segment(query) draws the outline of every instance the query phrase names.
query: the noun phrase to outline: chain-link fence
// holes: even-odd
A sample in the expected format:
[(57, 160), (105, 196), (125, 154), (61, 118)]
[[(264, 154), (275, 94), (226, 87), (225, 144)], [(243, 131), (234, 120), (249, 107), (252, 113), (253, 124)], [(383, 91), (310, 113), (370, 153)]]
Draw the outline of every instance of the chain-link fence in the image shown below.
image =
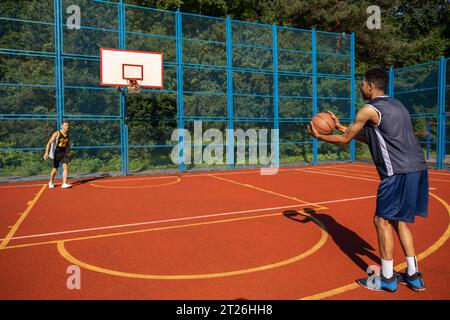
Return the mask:
[[(440, 169), (447, 168), (450, 166), (450, 159), (447, 155), (450, 150), (447, 146), (449, 142), (449, 131), (446, 117), (448, 112), (450, 89), (449, 76), (446, 72), (449, 60), (442, 57), (440, 60), (413, 66), (389, 70), (390, 78), (390, 83), (388, 93), (389, 95), (398, 99), (406, 106), (410, 114), (415, 131), (429, 166)], [(367, 146), (357, 142), (356, 151), (356, 160), (369, 160), (370, 156)], [(362, 106), (364, 102), (358, 89), (357, 92), (357, 105)], [(361, 78), (356, 79), (360, 82)]]
[[(70, 134), (74, 156), (70, 166), (72, 174), (90, 174), (100, 172), (132, 173), (162, 170), (194, 170), (220, 168), (240, 168), (262, 164), (257, 161), (237, 161), (235, 140), (225, 134), (227, 129), (248, 130), (274, 129), (275, 134), (267, 138), (267, 144), (274, 142), (275, 163), (287, 165), (355, 160), (355, 151), (362, 156), (368, 152), (355, 147), (355, 141), (344, 148), (318, 142), (306, 134), (306, 125), (315, 113), (331, 109), (345, 122), (351, 122), (355, 114), (354, 35), (305, 30), (176, 12), (133, 6), (122, 1), (76, 0), (6, 1), (2, 2), (0, 17), (0, 175), (6, 177), (38, 176), (47, 173), (50, 165), (42, 160), (45, 143), (64, 119), (71, 122)], [(164, 74), (165, 84), (163, 89), (144, 89), (140, 95), (132, 95), (99, 85), (99, 51), (101, 47), (164, 52)], [(179, 141), (173, 139), (174, 129), (186, 129), (193, 132), (199, 120), (203, 131), (214, 127), (224, 133), (223, 161), (212, 164), (190, 162), (195, 148), (207, 149), (214, 142), (208, 139), (184, 144), (184, 163), (174, 163), (171, 156), (174, 147)], [(79, 9), (79, 26), (74, 26), (72, 16)]]

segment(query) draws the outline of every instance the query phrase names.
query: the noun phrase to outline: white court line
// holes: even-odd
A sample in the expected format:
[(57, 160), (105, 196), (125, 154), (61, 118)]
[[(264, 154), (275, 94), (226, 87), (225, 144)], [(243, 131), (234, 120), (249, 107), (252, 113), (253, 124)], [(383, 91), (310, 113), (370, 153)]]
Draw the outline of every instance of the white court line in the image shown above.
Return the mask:
[[(92, 179), (95, 183), (108, 182), (124, 182), (131, 181), (148, 180), (157, 179), (176, 178), (180, 177), (184, 178), (207, 177), (211, 172), (200, 172), (196, 174), (193, 173), (189, 174), (171, 175), (151, 177), (131, 178), (125, 178), (122, 176), (117, 176), (117, 179)], [(245, 171), (241, 172), (237, 171), (236, 172), (214, 173), (216, 175), (244, 174), (260, 173), (259, 172), (258, 168), (253, 171)], [(11, 188), (26, 187), (41, 186), (44, 184), (27, 184), (29, 185), (8, 186), (10, 185), (4, 186), (0, 186), (0, 188)], [(295, 169), (280, 169), (280, 171), (292, 171)], [(84, 179), (76, 180), (79, 178), (75, 178), (75, 183)], [(86, 183), (90, 184), (91, 180)], [(86, 178), (89, 179), (91, 178)]]
[[(313, 170), (297, 169), (295, 170), (297, 171), (304, 172), (308, 172), (312, 173), (328, 175), (336, 176), (346, 178), (363, 180), (376, 182), (380, 182), (380, 180), (378, 179), (360, 178), (360, 177), (345, 175), (327, 172), (322, 172)], [(434, 188), (430, 187), (429, 190), (437, 190), (437, 188)]]
[(363, 180), (368, 181), (380, 182), (380, 180), (365, 178), (358, 177), (345, 175), (337, 174), (338, 173), (323, 172), (312, 170), (300, 169), (295, 170), (301, 172), (306, 172), (319, 174), (335, 176), (342, 177), (346, 178)]
[(360, 165), (350, 164), (347, 166), (352, 167), (357, 167), (369, 169), (373, 169), (376, 170), (375, 166), (373, 165)]
[(444, 173), (434, 171), (430, 171), (429, 169), (429, 173), (440, 175), (450, 176), (450, 174)]
[[(434, 170), (436, 169), (432, 169), (428, 170), (429, 173), (441, 175), (450, 176), (450, 173), (446, 173), (433, 171), (430, 170)], [(359, 165), (349, 164), (348, 167), (359, 167), (368, 169), (373, 168), (375, 167), (369, 166), (363, 166)], [(340, 165), (339, 165), (339, 167), (344, 167)], [(373, 172), (376, 173), (376, 171)]]
[[(171, 175), (153, 177), (131, 178), (127, 179), (122, 176), (117, 176), (117, 179), (109, 179), (105, 180), (99, 179), (93, 179), (96, 183), (105, 182), (124, 182), (128, 181), (149, 180), (154, 179), (175, 178), (179, 177), (186, 178), (207, 177), (212, 174), (221, 176), (226, 175), (249, 174), (260, 173), (260, 169), (257, 168), (252, 171), (245, 171), (225, 172), (217, 171), (217, 174), (213, 171), (192, 173), (187, 174)], [(28, 187), (41, 186), (46, 183), (41, 184), (13, 185), (0, 186), (0, 188), (13, 188)], [(295, 171), (295, 168), (279, 168), (279, 172), (284, 172)], [(314, 168), (331, 168), (334, 166), (328, 167), (323, 167), (321, 164), (319, 167), (314, 166)], [(73, 183), (84, 180), (82, 179), (76, 181)], [(86, 184), (90, 184), (89, 180)], [(86, 179), (91, 179), (90, 177)]]
[[(355, 172), (356, 175), (356, 172), (363, 173), (377, 174), (378, 176), (377, 172), (366, 171), (362, 170), (354, 169), (349, 169), (341, 167), (337, 168), (341, 170)], [(437, 181), (446, 182), (450, 182), (450, 180), (446, 180), (433, 178), (429, 177), (428, 179), (431, 181)], [(327, 168), (328, 170), (333, 169), (331, 168)], [(432, 173), (433, 172), (427, 171), (430, 173)]]
[[(176, 175), (176, 174), (161, 176), (152, 177), (130, 178), (124, 178), (123, 176), (109, 177), (110, 178), (118, 178), (116, 179), (104, 179), (106, 180), (95, 178), (96, 177), (90, 178), (85, 179), (91, 179), (97, 183), (102, 182), (123, 182), (130, 181), (147, 180), (156, 179), (175, 178), (179, 177), (186, 178), (191, 178), (207, 176), (212, 172), (199, 172), (197, 173), (186, 174), (182, 174)], [(258, 168), (253, 171), (246, 171), (226, 172), (222, 173), (219, 172), (214, 174), (217, 175), (242, 174), (259, 173)], [(17, 185), (18, 186), (12, 185), (0, 186), (0, 188), (11, 188), (26, 187), (41, 186), (46, 183), (41, 184), (37, 184)], [(72, 180), (77, 180), (73, 183), (75, 183), (79, 181), (83, 181), (84, 179), (75, 178)], [(280, 171), (291, 171), (295, 169), (280, 169)], [(88, 184), (92, 181), (88, 181), (87, 184)]]
[(74, 230), (70, 230), (58, 232), (37, 234), (31, 235), (14, 237), (9, 240), (12, 240), (41, 237), (48, 236), (66, 234), (93, 231), (117, 228), (138, 226), (161, 223), (170, 222), (189, 220), (222, 216), (234, 215), (242, 213), (258, 212), (263, 211), (267, 211), (281, 209), (301, 207), (306, 207), (310, 205), (319, 205), (331, 203), (335, 203), (360, 200), (372, 198), (376, 198), (376, 195), (372, 195), (370, 196), (366, 196), (351, 198), (332, 200), (312, 203), (291, 205), (267, 208), (252, 209), (250, 210), (234, 211), (222, 213), (178, 218), (163, 220), (151, 221), (136, 223), (116, 225), (107, 226), (101, 227), (80, 229)]
[[(340, 167), (338, 168), (325, 168), (329, 171), (325, 171), (327, 172), (341, 174), (351, 174), (356, 177), (356, 176), (363, 177), (371, 179), (372, 178), (379, 178), (379, 176), (376, 172), (372, 172), (356, 169), (349, 169)], [(376, 175), (375, 177), (372, 175)], [(348, 172), (343, 172), (346, 171)]]
[[(111, 179), (105, 180), (97, 179), (96, 183), (105, 182), (120, 182), (135, 181), (144, 180), (159, 179), (180, 177), (183, 178), (187, 178), (206, 177), (211, 174), (222, 176), (223, 175), (253, 174), (260, 173), (260, 169), (255, 169), (252, 171), (244, 171), (226, 172), (222, 172), (218, 171), (217, 173), (206, 172), (202, 172), (187, 174), (173, 175), (152, 177), (132, 178), (128, 179), (121, 176), (117, 176), (117, 179)], [(374, 167), (367, 165), (355, 165), (351, 164), (345, 165), (340, 164), (336, 165), (331, 164), (331, 165), (326, 164), (322, 165), (318, 164), (320, 165), (315, 166), (311, 165), (306, 166), (303, 168), (320, 169), (331, 169), (338, 168), (355, 167), (359, 167), (369, 169)], [(0, 186), (0, 188), (15, 188), (32, 187), (41, 186), (44, 184), (30, 184), (26, 185), (14, 185)], [(308, 169), (299, 169), (299, 166), (294, 168), (279, 168), (279, 172), (286, 172), (303, 170), (307, 172)], [(434, 172), (435, 171), (428, 171), (433, 174), (450, 175), (450, 174)], [(375, 172), (366, 172), (375, 174), (378, 172), (374, 171)]]
[(0, 188), (13, 188), (30, 187), (39, 186), (41, 187), (47, 183), (42, 183), (44, 184), (37, 184), (21, 185), (12, 185), (4, 186), (0, 186)]

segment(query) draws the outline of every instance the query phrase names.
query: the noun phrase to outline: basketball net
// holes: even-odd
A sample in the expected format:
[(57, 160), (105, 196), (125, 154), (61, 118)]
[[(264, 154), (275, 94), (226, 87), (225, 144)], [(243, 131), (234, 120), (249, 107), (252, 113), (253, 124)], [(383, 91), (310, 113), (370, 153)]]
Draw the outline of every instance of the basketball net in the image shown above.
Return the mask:
[(141, 91), (141, 85), (136, 81), (138, 80), (127, 80), (128, 85), (127, 83), (128, 92), (134, 94), (139, 94)]

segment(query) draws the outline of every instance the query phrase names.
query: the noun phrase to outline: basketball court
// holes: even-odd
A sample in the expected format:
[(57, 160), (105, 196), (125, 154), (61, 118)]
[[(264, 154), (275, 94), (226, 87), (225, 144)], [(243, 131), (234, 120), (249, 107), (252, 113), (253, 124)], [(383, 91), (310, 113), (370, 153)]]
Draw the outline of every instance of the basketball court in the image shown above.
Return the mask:
[[(450, 299), (450, 241), (450, 177), (447, 153), (446, 70), (449, 59), (444, 58), (412, 67), (381, 69), (385, 85), (375, 87), (387, 93), (373, 98), (396, 97), (406, 104), (419, 145), (425, 151), (429, 174), (429, 217), (411, 223), (419, 265), (427, 290), (418, 293), (400, 284), (396, 294), (363, 290), (355, 281), (370, 276), (370, 270), (379, 270), (380, 256), (373, 220), (380, 177), (371, 162), (372, 151), (357, 138), (337, 146), (314, 139), (306, 126), (313, 121), (319, 134), (328, 135), (343, 128), (354, 122), (358, 107), (363, 106), (355, 62), (355, 33), (326, 31), (244, 21), (139, 6), (122, 0), (83, 0), (71, 5), (62, 0), (41, 0), (30, 6), (9, 4), (0, 19), (5, 25), (5, 47), (0, 49), (2, 64), (0, 120), (0, 300), (31, 299), (278, 300), (369, 299), (427, 300)], [(399, 272), (406, 270), (405, 256), (396, 237), (394, 267)], [(69, 167), (69, 185), (61, 186), (61, 162)], [(63, 153), (60, 160), (47, 161), (50, 147)], [(46, 179), (51, 166), (58, 173), (54, 188)], [(377, 132), (383, 155), (388, 153), (381, 133)], [(388, 154), (386, 165), (394, 173)]]
[[(430, 215), (428, 219), (418, 219), (413, 226), (420, 268), (424, 275), (428, 290), (419, 294), (402, 285), (396, 294), (372, 292), (359, 287), (354, 280), (366, 276), (367, 266), (379, 264), (376, 238), (372, 223), (378, 178), (373, 166), (363, 164), (340, 164), (284, 168), (275, 176), (261, 176), (258, 170), (242, 170), (225, 172), (125, 177), (104, 177), (76, 181), (72, 189), (50, 189), (42, 182), (1, 184), (0, 199), (4, 213), (1, 226), (4, 236), (1, 240), (0, 261), (1, 299), (285, 299), (448, 299), (447, 280), (450, 276), (446, 265), (449, 260), (450, 214), (449, 174), (430, 169)], [(81, 290), (68, 290), (66, 269), (72, 265), (80, 266)], [(396, 271), (404, 270), (405, 265), (400, 246), (396, 243), (395, 259)]]

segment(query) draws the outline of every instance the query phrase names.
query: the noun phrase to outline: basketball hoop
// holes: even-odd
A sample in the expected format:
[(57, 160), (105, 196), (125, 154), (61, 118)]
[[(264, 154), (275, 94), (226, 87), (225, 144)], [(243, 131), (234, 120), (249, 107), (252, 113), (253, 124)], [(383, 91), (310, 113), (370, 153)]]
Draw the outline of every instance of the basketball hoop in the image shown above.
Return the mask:
[(127, 80), (127, 84), (128, 92), (134, 94), (140, 94), (141, 92), (141, 86), (138, 82), (137, 80)]
[(163, 52), (153, 52), (100, 48), (100, 84), (103, 86), (113, 86), (119, 88), (127, 87), (127, 92), (131, 94), (137, 94), (141, 93), (142, 88), (150, 88), (163, 89), (164, 75), (163, 65)]

